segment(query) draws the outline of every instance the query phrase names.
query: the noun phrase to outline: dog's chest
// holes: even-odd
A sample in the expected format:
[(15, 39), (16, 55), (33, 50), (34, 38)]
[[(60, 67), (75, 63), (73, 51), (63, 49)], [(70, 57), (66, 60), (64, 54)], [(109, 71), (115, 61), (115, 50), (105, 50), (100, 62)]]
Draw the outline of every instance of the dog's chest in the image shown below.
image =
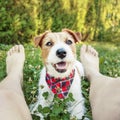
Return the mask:
[(55, 94), (61, 99), (65, 98), (68, 94), (74, 79), (75, 74), (75, 70), (72, 70), (72, 71), (68, 77), (60, 78), (56, 78), (52, 77), (48, 74), (46, 74), (46, 82), (51, 91)]
[[(74, 66), (73, 69), (74, 71), (75, 69), (74, 77), (73, 81), (71, 77), (71, 81), (70, 79), (68, 83), (67, 81), (64, 83), (65, 82), (58, 83), (54, 81), (57, 81), (53, 78), (51, 81), (48, 76), (46, 76), (47, 71), (45, 67), (42, 69), (39, 82), (39, 94), (41, 94), (41, 95), (45, 92), (49, 92), (49, 93), (51, 97), (52, 100), (54, 96), (57, 90), (57, 93), (61, 92), (59, 91), (64, 91), (60, 89), (63, 88), (65, 91), (66, 89), (67, 88), (67, 93), (66, 91), (64, 98), (65, 97), (70, 93), (72, 93), (74, 98), (76, 99), (80, 99), (81, 97), (81, 92), (82, 94), (81, 87), (81, 76), (84, 76), (84, 73), (82, 65), (80, 62), (76, 61)], [(46, 81), (46, 77), (48, 77), (48, 84)], [(64, 86), (65, 85), (65, 88), (60, 86), (62, 85), (61, 84)], [(64, 97), (62, 95), (59, 95), (63, 97), (59, 97), (62, 98)], [(40, 86), (44, 86), (44, 88), (42, 87)], [(56, 87), (55, 90), (53, 88)], [(69, 86), (68, 84), (69, 84), (71, 85)], [(53, 91), (51, 90), (53, 89)], [(68, 89), (67, 87), (68, 86)]]

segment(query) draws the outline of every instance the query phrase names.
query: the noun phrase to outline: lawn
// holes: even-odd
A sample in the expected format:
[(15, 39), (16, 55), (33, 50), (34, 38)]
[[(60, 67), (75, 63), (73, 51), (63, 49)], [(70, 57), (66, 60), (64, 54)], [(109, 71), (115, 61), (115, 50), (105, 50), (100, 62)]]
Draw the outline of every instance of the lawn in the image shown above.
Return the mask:
[[(26, 59), (24, 69), (24, 81), (23, 88), (25, 97), (28, 105), (29, 105), (35, 102), (37, 98), (37, 85), (39, 78), (39, 74), (42, 67), (43, 66), (41, 57), (40, 56), (41, 53), (39, 48), (35, 48), (34, 45), (30, 44), (25, 44), (24, 47), (25, 47)], [(105, 75), (116, 77), (120, 76), (120, 48), (118, 44), (105, 42), (92, 42), (88, 43), (85, 43), (94, 46), (95, 50), (96, 48), (99, 53), (100, 61), (100, 71)], [(0, 44), (0, 80), (1, 80), (6, 76), (6, 72), (5, 70), (6, 66), (5, 64), (6, 52), (13, 46), (11, 45), (6, 45)], [(91, 119), (91, 112), (88, 98), (89, 88), (89, 83), (87, 80), (83, 80), (82, 82), (83, 94), (86, 100), (85, 104), (87, 108), (87, 111), (86, 116), (90, 117)], [(77, 50), (78, 60), (79, 58), (79, 53), (81, 45), (82, 44), (78, 44), (77, 46)], [(36, 120), (36, 118), (33, 119)]]

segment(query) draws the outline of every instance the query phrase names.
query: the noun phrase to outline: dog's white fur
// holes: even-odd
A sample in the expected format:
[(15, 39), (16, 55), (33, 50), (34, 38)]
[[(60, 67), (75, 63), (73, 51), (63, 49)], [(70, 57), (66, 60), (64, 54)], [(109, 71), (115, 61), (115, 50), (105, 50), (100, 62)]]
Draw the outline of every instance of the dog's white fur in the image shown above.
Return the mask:
[[(67, 109), (71, 114), (71, 116), (76, 116), (77, 119), (81, 119), (85, 112), (84, 101), (84, 99), (82, 95), (81, 86), (81, 76), (84, 76), (84, 73), (82, 65), (79, 61), (76, 60), (76, 54), (74, 54), (70, 46), (66, 44), (62, 41), (61, 40), (59, 36), (56, 35), (59, 33), (54, 33), (53, 37), (52, 34), (53, 33), (50, 33), (53, 39), (56, 36), (57, 41), (51, 49), (50, 47), (49, 53), (45, 61), (45, 65), (41, 72), (39, 83), (39, 93), (38, 100), (33, 109), (32, 112), (34, 115), (34, 111), (37, 111), (38, 106), (41, 105), (44, 107), (46, 106), (50, 106), (54, 97), (54, 95), (53, 93), (48, 86), (46, 82), (45, 75), (46, 77), (46, 72), (50, 74), (50, 75), (55, 77), (56, 78), (60, 77), (61, 75), (61, 78), (65, 77), (69, 75), (74, 68), (75, 70), (75, 75), (73, 81), (73, 82), (70, 88), (69, 93), (72, 93), (75, 100), (74, 102), (70, 102), (68, 107)], [(70, 63), (68, 66), (67, 71), (64, 73), (60, 73), (56, 71), (52, 65), (53, 64), (60, 62), (61, 62), (61, 59), (56, 56), (56, 51), (60, 48), (64, 48), (67, 53), (67, 55), (64, 59), (65, 62)], [(49, 97), (46, 101), (42, 94), (45, 92), (47, 92), (49, 93)], [(67, 34), (67, 32), (64, 32), (64, 34), (68, 35), (73, 42), (74, 42), (73, 36), (69, 35), (69, 30)], [(40, 112), (36, 112), (35, 114), (41, 117), (41, 119), (44, 119)], [(62, 32), (58, 34), (61, 35), (62, 35), (63, 32)], [(45, 39), (47, 42), (47, 37)], [(42, 44), (44, 44), (43, 42)], [(43, 86), (45, 87), (42, 87)]]
[[(62, 44), (59, 40), (59, 42), (57, 42), (55, 46), (51, 48), (51, 49), (48, 56), (47, 63), (47, 70), (49, 71), (47, 71), (50, 75), (56, 77), (54, 78), (58, 78), (60, 75), (61, 77), (62, 78), (69, 75), (71, 71), (73, 68), (74, 63), (75, 59), (75, 58), (69, 46), (63, 43)], [(57, 63), (61, 61), (56, 55), (55, 53), (57, 53), (54, 51), (58, 51), (56, 50), (60, 48), (64, 48), (67, 52), (67, 55), (64, 60), (64, 61), (68, 61), (66, 62), (71, 63), (69, 67), (67, 68), (70, 70), (67, 71), (63, 74), (62, 74), (58, 72), (52, 67), (51, 63)]]

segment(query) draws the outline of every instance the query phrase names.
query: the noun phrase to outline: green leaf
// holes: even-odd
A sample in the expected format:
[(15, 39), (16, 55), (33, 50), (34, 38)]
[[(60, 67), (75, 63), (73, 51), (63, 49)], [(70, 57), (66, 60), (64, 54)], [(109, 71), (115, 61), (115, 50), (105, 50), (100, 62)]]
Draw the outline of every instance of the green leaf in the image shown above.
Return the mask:
[(40, 113), (43, 109), (41, 105), (38, 106), (38, 110)]
[(47, 92), (45, 92), (42, 94), (46, 101), (47, 98), (48, 100), (49, 93)]
[(42, 110), (43, 113), (49, 113), (50, 112), (50, 108), (48, 107), (44, 107)]

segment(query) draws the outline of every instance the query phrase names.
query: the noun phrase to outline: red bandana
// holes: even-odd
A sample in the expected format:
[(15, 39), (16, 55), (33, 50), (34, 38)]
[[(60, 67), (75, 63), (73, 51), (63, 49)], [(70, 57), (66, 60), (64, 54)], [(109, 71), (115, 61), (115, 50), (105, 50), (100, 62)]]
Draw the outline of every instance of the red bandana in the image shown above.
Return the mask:
[(72, 71), (68, 77), (62, 78), (55, 78), (51, 76), (47, 73), (46, 74), (46, 81), (49, 87), (54, 94), (58, 94), (56, 95), (61, 99), (65, 98), (66, 97), (68, 93), (70, 88), (73, 81), (74, 76), (75, 72), (75, 70), (72, 70)]

